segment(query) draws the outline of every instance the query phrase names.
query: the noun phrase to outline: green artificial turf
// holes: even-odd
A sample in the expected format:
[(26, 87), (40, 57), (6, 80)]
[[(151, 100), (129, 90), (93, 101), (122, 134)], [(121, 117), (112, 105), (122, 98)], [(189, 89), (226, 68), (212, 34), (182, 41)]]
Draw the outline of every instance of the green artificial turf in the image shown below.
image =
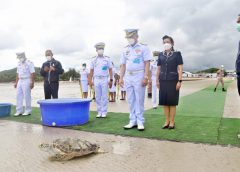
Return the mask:
[[(215, 92), (213, 92), (214, 88), (214, 86), (210, 86), (200, 91), (194, 93), (190, 95), (182, 97), (179, 102), (179, 105), (177, 109), (177, 115), (180, 116), (185, 116), (204, 117), (222, 117), (224, 108), (226, 93), (228, 92), (222, 92), (219, 86), (219, 89)], [(145, 114), (157, 114), (162, 113), (162, 109), (153, 110), (155, 109), (150, 109), (145, 112)], [(225, 84), (226, 88), (229, 86), (230, 82), (226, 82)]]
[[(159, 107), (157, 110), (146, 110), (145, 117), (146, 121), (145, 126), (146, 130), (144, 132), (140, 132), (136, 129), (128, 130), (123, 130), (123, 125), (127, 124), (129, 120), (129, 115), (125, 113), (108, 113), (108, 117), (105, 119), (95, 119), (96, 112), (90, 112), (90, 119), (88, 123), (81, 126), (67, 127), (67, 128), (84, 131), (104, 133), (127, 136), (150, 138), (164, 140), (168, 140), (186, 142), (204, 143), (213, 144), (240, 146), (240, 139), (237, 138), (237, 134), (240, 133), (240, 119), (228, 119), (222, 118), (224, 105), (225, 101), (226, 93), (219, 90), (214, 93), (213, 90), (213, 85), (200, 91), (181, 98), (179, 104), (175, 121), (176, 126), (176, 130), (162, 130), (161, 127), (164, 123), (165, 118), (163, 114), (163, 109)], [(13, 116), (2, 118), (3, 119), (29, 123), (40, 124), (40, 112), (39, 108), (33, 108), (32, 116), (21, 117), (13, 117)], [(226, 83), (226, 88), (230, 83), (230, 82)]]

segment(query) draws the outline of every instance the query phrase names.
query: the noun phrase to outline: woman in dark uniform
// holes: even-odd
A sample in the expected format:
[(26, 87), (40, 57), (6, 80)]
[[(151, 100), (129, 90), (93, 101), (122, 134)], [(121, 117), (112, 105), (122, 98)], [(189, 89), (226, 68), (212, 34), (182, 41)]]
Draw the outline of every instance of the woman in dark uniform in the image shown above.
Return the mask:
[(164, 51), (159, 54), (158, 58), (158, 62), (157, 81), (157, 86), (159, 90), (159, 105), (163, 105), (164, 107), (164, 113), (166, 117), (166, 121), (163, 127), (161, 128), (166, 129), (174, 129), (175, 127), (174, 120), (176, 112), (176, 106), (178, 105), (179, 97), (179, 91), (181, 87), (182, 80), (183, 64), (183, 60), (180, 52), (174, 51), (174, 40), (169, 36), (163, 36)]

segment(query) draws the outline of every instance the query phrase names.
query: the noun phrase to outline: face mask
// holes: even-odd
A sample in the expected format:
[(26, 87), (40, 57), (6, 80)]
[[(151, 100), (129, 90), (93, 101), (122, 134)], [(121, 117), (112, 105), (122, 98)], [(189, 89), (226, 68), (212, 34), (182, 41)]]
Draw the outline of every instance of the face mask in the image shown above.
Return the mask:
[(135, 44), (135, 40), (132, 38), (128, 38), (127, 40), (129, 44), (130, 45), (134, 45)]
[(19, 59), (21, 63), (22, 61), (22, 64), (25, 60), (25, 58), (20, 58), (21, 59)]
[(165, 43), (164, 46), (164, 50), (170, 50), (172, 47), (173, 46), (169, 43)]
[(47, 60), (47, 61), (51, 61), (52, 57), (50, 56), (46, 56)]
[(98, 55), (103, 55), (104, 51), (103, 49), (98, 49), (100, 50), (97, 50)]
[(240, 23), (238, 23), (236, 27), (238, 31), (239, 33), (240, 31)]
[(83, 66), (84, 71), (86, 68), (86, 66)]

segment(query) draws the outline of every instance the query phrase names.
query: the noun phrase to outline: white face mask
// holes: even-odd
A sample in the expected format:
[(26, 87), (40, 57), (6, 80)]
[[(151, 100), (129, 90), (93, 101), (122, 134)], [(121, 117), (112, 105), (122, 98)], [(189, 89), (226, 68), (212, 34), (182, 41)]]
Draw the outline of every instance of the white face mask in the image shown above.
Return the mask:
[(47, 61), (51, 61), (52, 57), (50, 56), (46, 56)]
[(237, 23), (236, 29), (237, 27), (238, 32), (240, 32), (240, 23)]
[(86, 68), (86, 66), (83, 66), (84, 71)]
[(23, 63), (24, 61), (25, 63), (25, 58), (20, 58), (19, 61)]
[(132, 38), (128, 38), (127, 40), (129, 44), (130, 45), (134, 45), (135, 44), (135, 40)]
[(104, 50), (102, 49), (98, 49), (100, 50), (97, 50), (98, 55), (103, 55), (104, 54)]
[(164, 47), (165, 52), (166, 50), (170, 50), (172, 48), (172, 44), (168, 43), (166, 43), (165, 42)]

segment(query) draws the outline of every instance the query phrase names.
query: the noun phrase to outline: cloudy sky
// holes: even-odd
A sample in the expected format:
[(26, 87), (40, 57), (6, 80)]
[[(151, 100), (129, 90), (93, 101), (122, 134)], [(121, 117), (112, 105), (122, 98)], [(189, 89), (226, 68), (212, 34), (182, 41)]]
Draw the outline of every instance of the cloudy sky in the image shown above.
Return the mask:
[(239, 6), (239, 0), (200, 0), (196, 1), (190, 0), (101, 0), (41, 0), (37, 1), (31, 0), (0, 0), (0, 71), (16, 67), (17, 62), (15, 53), (21, 51), (25, 51), (28, 58), (38, 67), (45, 61), (44, 52), (47, 49), (52, 49), (54, 53), (55, 58), (61, 61), (65, 69), (73, 67), (78, 69), (83, 62), (88, 62), (95, 54), (94, 44), (101, 41), (106, 42), (106, 47), (105, 54), (111, 57), (116, 64), (119, 64), (119, 59), (121, 51), (126, 44), (124, 32), (124, 28), (139, 28), (140, 42), (148, 44), (151, 50), (162, 50), (162, 42), (161, 38), (166, 34), (172, 36), (175, 40), (175, 49), (181, 51), (185, 62), (185, 70), (191, 70), (205, 69), (209, 67), (216, 66), (225, 65), (226, 69), (234, 69), (234, 65), (237, 52), (238, 41), (240, 40), (240, 34), (236, 30), (236, 17), (240, 13)]

